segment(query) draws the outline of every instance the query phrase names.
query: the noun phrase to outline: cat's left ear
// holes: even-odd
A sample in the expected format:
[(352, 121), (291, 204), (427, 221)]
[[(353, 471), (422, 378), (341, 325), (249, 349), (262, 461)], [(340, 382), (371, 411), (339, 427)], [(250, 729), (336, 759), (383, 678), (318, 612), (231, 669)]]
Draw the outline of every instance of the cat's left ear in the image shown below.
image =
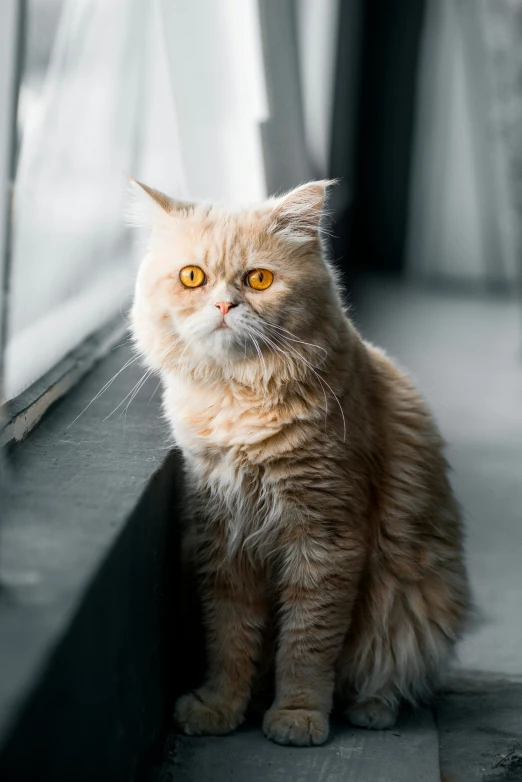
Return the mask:
[(186, 215), (193, 211), (195, 204), (191, 202), (173, 199), (163, 193), (128, 176), (129, 182), (129, 191), (130, 197), (126, 217), (129, 224), (140, 227), (153, 227), (167, 215)]
[(318, 239), (322, 221), (325, 216), (325, 202), (328, 188), (336, 183), (336, 180), (318, 180), (305, 184), (274, 200), (271, 212), (269, 229), (271, 233), (281, 235), (291, 241), (299, 243), (305, 243)]

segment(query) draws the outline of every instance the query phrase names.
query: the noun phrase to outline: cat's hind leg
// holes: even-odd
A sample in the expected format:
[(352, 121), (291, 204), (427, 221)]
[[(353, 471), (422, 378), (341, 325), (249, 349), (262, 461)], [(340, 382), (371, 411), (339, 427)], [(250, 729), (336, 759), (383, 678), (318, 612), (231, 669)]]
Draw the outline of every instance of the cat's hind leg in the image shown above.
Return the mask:
[(349, 722), (355, 726), (378, 730), (392, 728), (395, 724), (397, 719), (399, 708), (399, 703), (396, 698), (392, 698), (390, 703), (379, 697), (374, 697), (359, 701), (355, 701), (347, 706), (344, 713)]

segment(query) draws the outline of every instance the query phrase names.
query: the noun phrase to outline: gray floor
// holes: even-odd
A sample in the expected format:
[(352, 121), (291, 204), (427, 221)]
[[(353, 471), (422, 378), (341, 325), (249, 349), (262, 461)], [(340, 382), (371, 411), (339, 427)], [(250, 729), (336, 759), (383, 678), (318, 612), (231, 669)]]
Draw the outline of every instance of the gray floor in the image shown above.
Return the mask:
[(522, 677), (522, 322), (520, 305), (513, 301), (432, 293), (385, 282), (370, 281), (361, 288), (361, 301), (357, 314), (364, 336), (383, 347), (413, 376), (435, 413), (448, 444), (448, 455), (454, 469), (453, 482), (465, 515), (467, 531), (467, 555), (472, 584), (480, 617), (476, 627), (461, 644), (459, 658), (460, 667)]
[(267, 741), (257, 725), (226, 737), (194, 738), (184, 737), (179, 739), (168, 777), (163, 777), (163, 782), (244, 782), (353, 782), (434, 782), (440, 779), (438, 755), (437, 734), (431, 712), (426, 709), (403, 717), (392, 731), (372, 732), (343, 725), (333, 727), (331, 739), (325, 746), (304, 748), (278, 746)]

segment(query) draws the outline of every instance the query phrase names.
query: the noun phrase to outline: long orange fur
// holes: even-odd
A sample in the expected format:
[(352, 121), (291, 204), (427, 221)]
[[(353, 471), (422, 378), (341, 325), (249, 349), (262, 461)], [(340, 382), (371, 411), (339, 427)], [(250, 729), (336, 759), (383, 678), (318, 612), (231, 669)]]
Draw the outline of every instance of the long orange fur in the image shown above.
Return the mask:
[[(334, 699), (354, 724), (381, 729), (394, 724), (401, 698), (415, 703), (431, 694), (465, 623), (469, 599), (463, 556), (460, 514), (448, 481), (442, 441), (429, 410), (411, 382), (382, 351), (362, 339), (343, 308), (335, 272), (324, 256), (320, 230), (327, 182), (314, 182), (256, 207), (235, 210), (177, 202), (136, 182), (140, 219), (152, 226), (149, 250), (138, 275), (132, 318), (135, 341), (150, 367), (162, 373), (165, 414), (184, 456), (192, 516), (185, 550), (198, 572), (210, 667), (202, 687), (178, 700), (174, 716), (187, 734), (221, 734), (234, 730), (244, 719), (256, 673), (266, 652), (268, 627), (277, 627), (274, 702), (263, 718), (265, 735), (280, 744), (322, 744), (327, 738)], [(273, 284), (262, 292), (245, 286), (245, 273), (259, 267), (273, 272)], [(178, 272), (189, 263), (202, 268), (207, 284), (191, 290), (181, 284)], [(221, 300), (235, 305), (224, 319), (216, 305)]]

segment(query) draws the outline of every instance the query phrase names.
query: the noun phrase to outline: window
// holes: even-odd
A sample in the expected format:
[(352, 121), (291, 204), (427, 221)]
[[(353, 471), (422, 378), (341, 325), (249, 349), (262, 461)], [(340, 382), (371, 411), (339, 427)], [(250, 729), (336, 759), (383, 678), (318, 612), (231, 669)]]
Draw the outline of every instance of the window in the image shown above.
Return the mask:
[(133, 271), (121, 216), (124, 200), (124, 171), (134, 168), (137, 151), (140, 83), (144, 71), (145, 45), (139, 42), (146, 10), (144, 4), (31, 0), (27, 6), (25, 33), (26, 48), (18, 104), (20, 151), (16, 173), (12, 251), (5, 370), (5, 391), (7, 399), (16, 395), (127, 302)]
[[(4, 369), (3, 400), (12, 399), (40, 377), (92, 332), (127, 308), (135, 275), (136, 261), (143, 248), (125, 227), (126, 172), (176, 196), (224, 200), (256, 200), (266, 195), (260, 127), (268, 113), (257, 5), (253, 0), (202, 0), (192, 3), (157, 0), (28, 0), (21, 20), (19, 40), (11, 52), (13, 64), (23, 51), (17, 114), (18, 153), (14, 186), (14, 218), (11, 227)], [(11, 2), (14, 26), (18, 4)]]

